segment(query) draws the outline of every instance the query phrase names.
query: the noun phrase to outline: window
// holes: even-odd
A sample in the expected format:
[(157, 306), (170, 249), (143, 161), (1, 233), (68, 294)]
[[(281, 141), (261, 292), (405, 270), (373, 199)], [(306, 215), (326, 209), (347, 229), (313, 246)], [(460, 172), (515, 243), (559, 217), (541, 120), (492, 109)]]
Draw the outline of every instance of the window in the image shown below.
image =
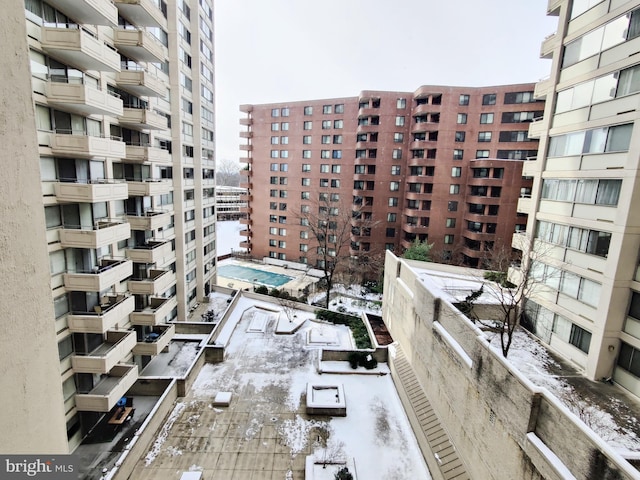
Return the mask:
[(480, 117), (480, 123), (483, 124), (492, 124), (494, 121), (494, 114), (492, 113), (482, 113)]
[(462, 160), (463, 158), (463, 150), (459, 149), (454, 149), (453, 158), (455, 160)]
[(312, 143), (311, 142), (312, 137), (310, 136), (303, 136), (303, 144), (307, 145)]
[(618, 358), (617, 365), (622, 368), (628, 371), (637, 377), (640, 377), (640, 350), (633, 347), (622, 341), (620, 347), (620, 352)]
[(535, 102), (535, 97), (534, 99), (533, 91), (529, 91), (527, 92), (515, 92), (505, 93), (504, 102), (506, 104), (511, 104), (528, 103)]
[(290, 130), (289, 129), (289, 123), (287, 122), (282, 122), (281, 125), (281, 130), (286, 131)]
[(449, 228), (454, 228), (456, 225), (456, 218), (447, 218), (446, 221), (446, 227)]
[(271, 123), (271, 131), (279, 131), (280, 124), (276, 122), (275, 123)]
[(489, 158), (490, 154), (490, 151), (488, 150), (477, 150), (476, 153), (476, 158)]
[(403, 116), (396, 116), (395, 121), (395, 125), (398, 126), (404, 126), (405, 124), (405, 117)]
[(322, 135), (321, 139), (321, 143), (324, 144), (330, 144), (331, 142), (331, 136), (329, 135)]
[(503, 112), (502, 117), (502, 123), (514, 123), (531, 122), (535, 119), (543, 116), (543, 111), (524, 111), (522, 112)]
[(528, 131), (501, 131), (499, 134), (499, 142), (521, 142), (530, 141), (528, 135)]
[(333, 135), (333, 144), (342, 144), (343, 142), (343, 136), (341, 135)]
[(490, 132), (484, 131), (486, 132), (479, 132), (478, 135), (478, 142), (491, 142), (492, 132), (488, 131)]
[(398, 191), (400, 186), (400, 182), (395, 181), (391, 181), (393, 182), (390, 182), (390, 191)]
[(304, 109), (304, 115), (312, 115), (313, 113), (313, 107), (311, 106), (305, 106)]
[(273, 158), (279, 158), (279, 151), (277, 150), (271, 150), (270, 153), (270, 157)]
[(280, 143), (284, 145), (287, 145), (289, 143), (288, 140), (288, 136), (281, 136), (280, 139)]
[(323, 120), (322, 123), (321, 128), (324, 129), (330, 129), (332, 128), (332, 124), (331, 120)]
[(457, 211), (458, 207), (458, 202), (456, 201), (449, 201), (448, 204), (448, 211)]
[(397, 99), (396, 108), (399, 109), (405, 109), (406, 107), (406, 99), (404, 98), (399, 98)]
[(305, 121), (303, 124), (303, 129), (306, 130), (311, 130), (312, 128), (312, 121)]
[(310, 172), (311, 170), (311, 165), (309, 164), (302, 164), (302, 172)]
[(572, 323), (570, 336), (569, 343), (575, 346), (581, 350), (585, 353), (588, 353), (591, 339), (591, 333), (584, 329)]
[(280, 112), (279, 108), (275, 108), (271, 110), (271, 116), (274, 117), (279, 117)]
[(386, 228), (386, 237), (393, 238), (391, 237), (395, 237), (396, 228)]
[(341, 159), (342, 157), (342, 150), (332, 150), (332, 158), (335, 159)]
[(279, 144), (279, 137), (277, 136), (272, 136), (270, 140), (270, 141), (272, 145)]
[(460, 185), (458, 184), (451, 184), (449, 193), (452, 194), (459, 194), (460, 192)]
[(341, 166), (339, 165), (332, 165), (331, 168), (331, 173), (338, 174), (339, 174), (341, 170)]
[(279, 169), (279, 164), (277, 163), (271, 163), (270, 166), (270, 171), (278, 171)]
[(467, 122), (467, 114), (465, 113), (458, 113), (457, 116), (457, 123), (460, 124), (466, 124)]
[(456, 133), (455, 131), (455, 142), (464, 142), (465, 140), (465, 132), (461, 131), (457, 131)]
[(397, 207), (398, 205), (398, 198), (396, 197), (390, 197), (388, 200), (388, 206), (391, 207)]
[(392, 165), (391, 168), (391, 175), (400, 175), (401, 173), (401, 166), (399, 165)]
[(460, 94), (459, 99), (459, 105), (461, 106), (465, 106), (469, 105), (470, 97), (470, 95), (466, 94)]
[(591, 130), (568, 133), (568, 134), (550, 137), (548, 157), (556, 157), (576, 155), (591, 153), (604, 153), (620, 151), (627, 151), (629, 148), (633, 124), (626, 124), (609, 127), (598, 128)]
[(452, 167), (451, 174), (452, 177), (461, 177), (461, 167)]
[(340, 180), (338, 179), (332, 179), (331, 182), (331, 188), (339, 188), (340, 186)]
[(482, 105), (495, 105), (496, 103), (496, 94), (484, 94), (482, 100)]
[(397, 221), (397, 214), (395, 213), (388, 213), (387, 216), (387, 221), (392, 223)]
[(344, 113), (344, 104), (336, 104), (334, 110), (336, 114), (340, 114)]
[(304, 186), (310, 186), (311, 184), (311, 179), (309, 178), (302, 178), (301, 181), (301, 185)]
[(454, 242), (454, 235), (450, 234), (446, 234), (445, 236), (444, 234), (444, 244), (453, 244)]
[(618, 202), (622, 181), (621, 179), (583, 179), (579, 180), (569, 179), (544, 179), (542, 187), (542, 198), (552, 200), (590, 204), (615, 206)]
[(343, 120), (339, 119), (341, 120), (335, 120), (334, 123), (334, 129), (342, 129), (343, 127)]

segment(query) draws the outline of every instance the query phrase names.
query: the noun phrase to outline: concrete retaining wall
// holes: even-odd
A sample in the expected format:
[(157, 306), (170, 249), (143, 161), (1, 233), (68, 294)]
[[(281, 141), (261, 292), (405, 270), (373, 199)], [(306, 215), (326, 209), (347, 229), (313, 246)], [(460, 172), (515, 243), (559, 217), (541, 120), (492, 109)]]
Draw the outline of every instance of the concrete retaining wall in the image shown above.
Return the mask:
[(568, 472), (580, 479), (613, 479), (638, 478), (638, 471), (602, 441), (546, 390), (534, 386), (489, 346), (480, 330), (447, 301), (428, 289), (407, 263), (388, 252), (385, 267), (383, 317), (392, 336), (402, 347), (434, 410), (448, 432), (471, 477), (486, 479), (565, 479)]

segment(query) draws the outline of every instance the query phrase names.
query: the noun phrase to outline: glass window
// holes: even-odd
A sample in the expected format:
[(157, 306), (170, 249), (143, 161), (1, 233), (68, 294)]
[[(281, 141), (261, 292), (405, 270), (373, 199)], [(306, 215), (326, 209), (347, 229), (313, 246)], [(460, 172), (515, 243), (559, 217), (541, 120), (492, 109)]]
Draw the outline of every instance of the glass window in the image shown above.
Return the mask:
[(455, 142), (464, 142), (465, 140), (465, 132), (461, 131), (457, 131), (456, 133), (455, 131)]
[(470, 95), (466, 94), (460, 94), (459, 99), (459, 105), (464, 106), (465, 106), (469, 105)]
[(495, 105), (496, 103), (496, 94), (484, 94), (482, 100), (482, 105)]
[(396, 116), (395, 123), (396, 126), (404, 126), (405, 124), (405, 117), (403, 116)]
[(467, 122), (467, 114), (465, 113), (458, 113), (457, 116), (457, 123), (460, 124), (466, 124)]
[(492, 133), (493, 132), (487, 131), (483, 132), (479, 132), (478, 135), (478, 142), (489, 142), (491, 141)]
[(313, 113), (313, 107), (311, 106), (305, 106), (304, 109), (304, 115), (312, 115)]

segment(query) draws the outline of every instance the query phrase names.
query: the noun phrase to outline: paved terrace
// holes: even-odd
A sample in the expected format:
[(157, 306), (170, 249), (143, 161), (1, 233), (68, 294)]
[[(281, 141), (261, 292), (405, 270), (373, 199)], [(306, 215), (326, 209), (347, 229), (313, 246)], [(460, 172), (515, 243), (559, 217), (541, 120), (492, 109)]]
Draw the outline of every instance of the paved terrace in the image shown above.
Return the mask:
[[(324, 468), (314, 462), (345, 462), (362, 479), (431, 479), (386, 365), (381, 363), (374, 373), (360, 368), (353, 374), (346, 362), (319, 362), (321, 348), (350, 349), (353, 340), (346, 328), (312, 321), (312, 313), (300, 311), (291, 323), (278, 305), (241, 297), (217, 343), (227, 344), (224, 363), (205, 365), (187, 396), (177, 401), (146, 456), (138, 462), (131, 479), (179, 479), (183, 471), (202, 471), (204, 480), (270, 479), (293, 480), (304, 478), (306, 457), (310, 455), (313, 473), (306, 478), (333, 480), (333, 474), (339, 467), (335, 463)], [(344, 386), (347, 408), (346, 418), (305, 414), (307, 382)], [(215, 394), (223, 391), (232, 392), (230, 406), (213, 405)], [(275, 330), (292, 330), (299, 325), (294, 334), (276, 334)]]

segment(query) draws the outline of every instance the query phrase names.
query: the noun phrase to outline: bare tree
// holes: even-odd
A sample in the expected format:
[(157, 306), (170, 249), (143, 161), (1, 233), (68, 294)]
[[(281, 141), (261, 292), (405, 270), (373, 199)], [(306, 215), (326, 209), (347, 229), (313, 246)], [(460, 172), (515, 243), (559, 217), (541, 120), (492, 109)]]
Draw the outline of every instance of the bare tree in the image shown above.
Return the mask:
[(517, 234), (521, 250), (521, 255), (514, 252), (510, 247), (502, 246), (489, 251), (484, 260), (486, 265), (490, 271), (485, 274), (484, 278), (492, 282), (485, 285), (484, 291), (493, 296), (497, 301), (500, 313), (499, 317), (490, 322), (479, 320), (482, 324), (489, 326), (499, 334), (503, 356), (507, 357), (516, 327), (519, 325), (524, 306), (525, 299), (533, 295), (536, 290), (552, 283), (554, 279), (558, 279), (561, 272), (560, 266), (551, 258), (550, 251), (554, 246), (532, 238), (528, 238), (525, 233)]
[(276, 297), (278, 302), (290, 323), (297, 317), (297, 301), (291, 297), (285, 296)]
[(216, 162), (216, 184), (222, 186), (239, 186), (240, 182), (240, 173), (241, 167), (239, 162), (228, 159), (224, 159)]
[(330, 294), (334, 284), (336, 273), (348, 270), (351, 261), (350, 248), (352, 234), (357, 235), (365, 229), (371, 229), (376, 223), (370, 218), (365, 218), (361, 211), (359, 206), (339, 201), (332, 201), (328, 193), (320, 192), (319, 201), (311, 201), (307, 204), (302, 204), (300, 212), (293, 212), (308, 229), (309, 237), (316, 245), (309, 245), (308, 256), (318, 269), (322, 270), (324, 283), (326, 289), (325, 308), (329, 308)]

